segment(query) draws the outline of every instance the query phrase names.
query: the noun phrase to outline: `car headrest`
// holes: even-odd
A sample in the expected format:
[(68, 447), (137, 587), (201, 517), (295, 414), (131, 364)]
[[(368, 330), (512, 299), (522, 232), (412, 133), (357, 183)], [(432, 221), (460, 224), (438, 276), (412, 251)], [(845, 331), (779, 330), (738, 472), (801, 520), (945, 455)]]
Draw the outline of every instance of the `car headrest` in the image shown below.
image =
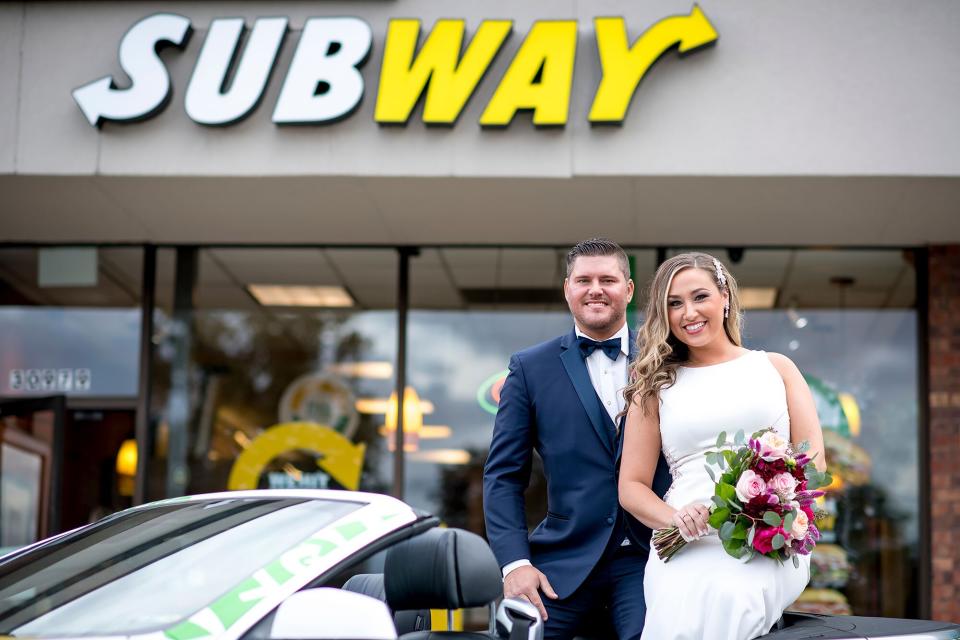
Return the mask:
[(343, 585), (342, 589), (373, 597), (385, 602), (384, 578), (382, 574), (356, 574), (347, 580)]
[(387, 553), (384, 570), (384, 583), (387, 603), (394, 610), (422, 608), (441, 609), (454, 609), (484, 606), (502, 594), (502, 576), (498, 563), (486, 542), (480, 537), (464, 530), (436, 528), (394, 546)]

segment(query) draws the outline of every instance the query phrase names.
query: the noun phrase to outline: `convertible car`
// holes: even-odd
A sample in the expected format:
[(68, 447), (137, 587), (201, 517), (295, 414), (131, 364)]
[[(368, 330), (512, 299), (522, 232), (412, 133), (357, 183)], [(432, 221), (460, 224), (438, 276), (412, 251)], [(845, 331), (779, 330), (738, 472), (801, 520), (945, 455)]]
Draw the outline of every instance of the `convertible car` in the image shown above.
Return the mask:
[[(0, 636), (35, 638), (140, 638), (152, 640), (389, 639), (467, 638), (473, 640), (542, 638), (543, 629), (534, 607), (523, 601), (501, 598), (500, 568), (483, 538), (462, 530), (441, 528), (437, 519), (386, 496), (353, 492), (291, 490), (219, 493), (159, 501), (114, 514), (95, 523), (40, 542), (0, 558)], [(809, 638), (960, 638), (960, 626), (935, 622), (800, 615), (786, 617), (781, 628), (764, 637), (770, 640)], [(430, 630), (438, 612), (489, 606), (489, 626), (486, 631), (464, 632)], [(592, 635), (600, 639), (606, 635), (599, 626)]]

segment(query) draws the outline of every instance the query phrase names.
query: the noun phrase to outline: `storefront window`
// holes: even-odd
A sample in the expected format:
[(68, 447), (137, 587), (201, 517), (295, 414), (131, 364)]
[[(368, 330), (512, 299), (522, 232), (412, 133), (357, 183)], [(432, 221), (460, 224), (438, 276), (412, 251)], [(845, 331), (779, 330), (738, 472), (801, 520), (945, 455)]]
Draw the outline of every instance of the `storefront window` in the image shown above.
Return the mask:
[[(566, 249), (491, 249), (436, 249), (424, 251), (412, 262), (408, 370), (409, 382), (421, 404), (422, 424), (415, 442), (407, 442), (405, 499), (440, 516), (447, 524), (483, 533), (482, 492), (482, 467), (489, 447), (500, 389), (512, 353), (572, 330), (572, 320), (562, 294)], [(652, 250), (628, 251), (638, 289), (652, 276), (656, 263), (656, 252)], [(535, 472), (528, 493), (528, 523), (536, 524), (544, 516), (546, 501), (542, 477)], [(634, 323), (643, 302), (640, 290), (627, 314)]]
[[(67, 247), (42, 248), (0, 248), (0, 412), (3, 416), (0, 438), (5, 458), (29, 464), (4, 465), (0, 530), (23, 532), (12, 538), (4, 534), (4, 544), (24, 544), (44, 535), (79, 526), (108, 512), (131, 505), (132, 479), (116, 472), (116, 462), (125, 441), (133, 439), (138, 388), (142, 259), (141, 248)], [(49, 469), (49, 482), (41, 476)]]
[[(713, 251), (727, 262), (740, 283), (745, 301), (745, 342), (749, 348), (785, 353), (795, 361), (810, 383), (824, 428), (829, 464), (837, 480), (821, 507), (830, 514), (824, 523), (825, 537), (815, 559), (812, 585), (795, 608), (816, 611), (852, 612), (860, 615), (917, 616), (915, 597), (919, 518), (916, 276), (910, 251), (720, 250)], [(415, 422), (419, 433), (407, 443), (405, 497), (411, 503), (440, 515), (448, 524), (483, 533), (482, 468), (490, 440), (499, 391), (511, 353), (571, 330), (571, 318), (561, 295), (563, 249), (442, 249), (425, 251), (412, 262), (408, 376), (420, 411)], [(630, 250), (640, 299), (656, 264), (656, 252)], [(535, 470), (528, 493), (528, 524), (538, 523), (545, 509), (543, 478)], [(631, 326), (640, 322), (639, 308), (630, 310)]]
[(24, 397), (59, 394), (75, 397), (136, 397), (140, 308), (141, 251), (137, 249), (29, 249), (0, 249), (0, 393), (5, 397)]
[[(396, 438), (397, 252), (392, 249), (239, 249), (191, 248), (158, 249), (149, 424), (147, 498), (245, 488), (342, 488), (392, 493)], [(915, 616), (919, 543), (919, 420), (916, 276), (911, 251), (715, 249), (739, 280), (745, 305), (745, 346), (788, 354), (803, 372), (813, 393), (825, 435), (828, 462), (836, 480), (824, 501), (824, 539), (814, 558), (811, 586), (794, 608), (866, 615)], [(482, 473), (509, 354), (569, 331), (573, 325), (562, 292), (566, 248), (446, 248), (421, 250), (410, 262), (403, 496), (411, 505), (435, 513), (448, 524), (483, 534)], [(0, 250), (0, 382), (4, 403), (57, 394), (67, 398), (59, 441), (51, 420), (4, 417), (2, 433), (20, 430), (33, 441), (30, 455), (49, 456), (62, 444), (64, 454), (57, 501), (61, 530), (131, 504), (131, 478), (119, 475), (121, 450), (133, 436), (138, 384), (142, 249), (105, 248), (63, 252), (9, 248)], [(27, 502), (3, 496), (3, 514), (41, 519), (37, 478), (27, 478), (33, 466), (4, 482), (4, 496), (18, 492)], [(637, 293), (627, 315), (631, 327), (640, 323), (646, 288), (660, 256), (687, 250), (629, 250)], [(536, 462), (528, 497), (528, 523), (537, 524), (545, 511), (544, 482)], [(80, 476), (97, 482), (68, 482)]]
[(915, 270), (912, 253), (899, 251), (707, 250), (724, 260), (738, 280), (746, 304), (744, 341), (747, 347), (786, 354), (797, 364), (811, 388), (824, 432), (828, 465), (835, 479), (821, 507), (830, 515), (821, 525), (825, 536), (813, 555), (811, 585), (793, 608), (807, 611), (902, 617), (916, 616), (919, 509), (918, 424), (918, 360)]
[[(392, 454), (381, 430), (394, 382), (396, 335), (395, 290), (397, 257), (394, 251), (295, 249), (290, 250), (202, 249), (195, 258), (193, 309), (185, 313), (172, 302), (178, 297), (166, 292), (159, 297), (155, 366), (154, 438), (150, 460), (150, 497), (236, 489), (273, 488), (340, 488), (390, 492), (393, 466)], [(189, 253), (180, 251), (176, 260), (191, 260)], [(189, 358), (181, 358), (184, 343), (189, 345)], [(187, 385), (176, 379), (185, 374)]]

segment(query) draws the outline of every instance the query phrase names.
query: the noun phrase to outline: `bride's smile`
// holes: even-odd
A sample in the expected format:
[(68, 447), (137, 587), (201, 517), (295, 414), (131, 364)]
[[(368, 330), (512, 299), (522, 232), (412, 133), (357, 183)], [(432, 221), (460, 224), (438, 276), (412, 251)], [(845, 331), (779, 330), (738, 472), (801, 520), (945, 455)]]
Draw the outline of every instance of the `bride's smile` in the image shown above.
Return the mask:
[(728, 293), (720, 291), (710, 272), (700, 268), (688, 268), (682, 270), (675, 275), (669, 289), (667, 299), (668, 318), (671, 331), (676, 338), (692, 348), (702, 348), (712, 344), (718, 338), (724, 339), (724, 307), (728, 299)]

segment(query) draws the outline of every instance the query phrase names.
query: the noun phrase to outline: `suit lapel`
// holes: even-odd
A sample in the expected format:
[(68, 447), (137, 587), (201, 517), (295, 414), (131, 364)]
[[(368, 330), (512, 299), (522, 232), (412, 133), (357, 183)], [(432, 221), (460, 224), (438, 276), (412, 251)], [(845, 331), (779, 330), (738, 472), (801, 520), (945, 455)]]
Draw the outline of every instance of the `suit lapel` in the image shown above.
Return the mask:
[[(630, 329), (629, 334), (629, 350), (627, 375), (628, 385), (630, 382), (630, 375), (632, 364), (638, 354), (636, 342), (636, 332)], [(619, 462), (622, 454), (623, 442), (623, 434), (626, 421), (626, 416), (625, 414), (619, 418), (618, 429), (618, 434), (616, 448), (615, 459)]]
[(584, 360), (576, 346), (576, 336), (575, 331), (571, 331), (561, 342), (562, 351), (560, 357), (566, 371), (590, 420), (592, 425), (601, 441), (612, 455), (614, 451), (614, 444), (610, 428), (606, 424), (609, 420), (609, 416), (601, 415), (602, 407), (592, 383)]

